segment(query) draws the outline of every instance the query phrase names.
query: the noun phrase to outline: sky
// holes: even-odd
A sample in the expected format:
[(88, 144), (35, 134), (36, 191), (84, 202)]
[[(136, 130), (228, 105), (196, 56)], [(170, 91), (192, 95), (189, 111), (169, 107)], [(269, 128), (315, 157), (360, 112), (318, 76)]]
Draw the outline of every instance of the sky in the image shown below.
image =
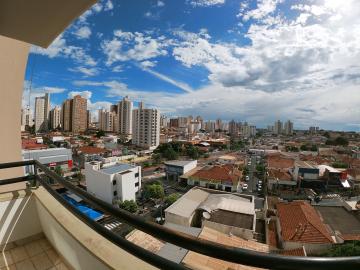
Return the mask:
[(142, 100), (149, 107), (158, 108), (163, 115), (174, 116), (200, 115), (207, 120), (218, 119), (244, 121), (264, 128), (278, 119), (285, 121), (289, 119), (293, 121), (296, 128), (307, 128), (314, 125), (326, 129), (360, 131), (360, 0), (255, 0), (251, 1), (227, 0), (142, 0), (131, 1), (121, 0), (101, 0), (77, 19), (46, 49), (32, 46), (25, 76), (23, 106), (29, 104), (33, 107), (35, 97), (50, 92), (52, 106), (60, 105), (65, 99), (78, 94), (88, 98), (88, 108), (94, 112), (101, 108), (107, 108), (128, 95), (136, 103)]

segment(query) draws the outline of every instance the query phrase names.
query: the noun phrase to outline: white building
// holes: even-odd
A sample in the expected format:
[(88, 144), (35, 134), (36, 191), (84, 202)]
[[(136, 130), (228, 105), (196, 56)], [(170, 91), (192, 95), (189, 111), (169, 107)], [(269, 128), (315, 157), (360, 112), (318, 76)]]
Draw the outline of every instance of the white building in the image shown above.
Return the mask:
[(133, 103), (127, 96), (125, 97), (124, 97), (122, 101), (119, 102), (118, 107), (118, 112), (119, 130), (120, 134), (130, 136), (131, 138), (132, 130), (132, 117)]
[(293, 133), (293, 123), (289, 120), (285, 122), (284, 126), (284, 130), (283, 130), (285, 135), (292, 135)]
[(152, 150), (156, 148), (160, 143), (160, 112), (156, 109), (144, 109), (141, 101), (138, 109), (133, 109), (132, 143), (140, 147)]
[(116, 126), (115, 122), (117, 118), (116, 114), (113, 112), (102, 109), (99, 109), (98, 112), (99, 129), (104, 131), (111, 132), (115, 132), (116, 130)]
[(274, 124), (274, 133), (277, 134), (281, 134), (283, 129), (283, 126), (281, 121), (279, 120), (277, 120)]
[(85, 172), (87, 191), (91, 194), (102, 200), (111, 204), (115, 203), (116, 201), (135, 200), (141, 188), (141, 167), (123, 163), (110, 163), (106, 164), (97, 161), (93, 161), (85, 164)]
[(21, 131), (25, 131), (26, 127), (31, 127), (34, 123), (32, 113), (29, 107), (21, 109)]
[(49, 122), (50, 102), (50, 94), (46, 92), (45, 96), (41, 97), (36, 97), (35, 100), (35, 132), (47, 131), (49, 127)]
[(179, 177), (192, 170), (196, 168), (197, 164), (197, 160), (182, 161), (178, 161), (174, 160), (176, 161), (168, 161), (164, 163), (165, 165), (166, 176), (167, 180), (169, 180), (180, 181)]
[(61, 125), (61, 111), (60, 107), (57, 106), (51, 110), (50, 113), (50, 128), (53, 129), (59, 128)]

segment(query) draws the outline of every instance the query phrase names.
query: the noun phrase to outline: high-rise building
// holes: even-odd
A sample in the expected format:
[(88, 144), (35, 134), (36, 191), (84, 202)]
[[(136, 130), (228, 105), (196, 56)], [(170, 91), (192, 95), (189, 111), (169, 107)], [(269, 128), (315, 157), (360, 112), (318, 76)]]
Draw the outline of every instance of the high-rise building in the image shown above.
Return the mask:
[(119, 130), (120, 134), (125, 135), (129, 137), (131, 137), (132, 131), (132, 123), (133, 125), (132, 117), (133, 103), (127, 96), (125, 97), (124, 97), (122, 101), (119, 102), (118, 107), (118, 113), (117, 111), (119, 126)]
[(318, 133), (319, 129), (320, 128), (316, 126), (315, 128), (315, 126), (311, 126), (310, 128), (309, 126), (309, 131), (311, 134), (315, 134)]
[(171, 118), (169, 124), (171, 129), (172, 128), (178, 128), (179, 126), (179, 119), (177, 118)]
[(237, 136), (238, 134), (238, 124), (233, 120), (232, 119), (229, 123), (229, 132), (230, 136)]
[(212, 133), (216, 131), (215, 130), (216, 125), (214, 121), (208, 120), (205, 124), (205, 128), (206, 132)]
[(33, 126), (34, 123), (32, 113), (28, 105), (26, 108), (21, 109), (21, 130), (24, 131), (28, 129), (28, 128)]
[(71, 120), (72, 130), (70, 130), (74, 133), (85, 132), (87, 128), (87, 99), (80, 96), (81, 95), (76, 95), (72, 100), (72, 109)]
[(72, 131), (72, 123), (71, 119), (72, 111), (72, 105), (71, 107), (72, 100), (70, 99), (68, 99), (63, 102), (61, 112), (61, 125), (63, 130), (68, 132)]
[(189, 117), (178, 117), (178, 127), (182, 128), (187, 127), (188, 123), (189, 123), (188, 118)]
[(88, 123), (87, 116), (88, 116), (87, 109), (87, 99), (80, 96), (81, 95), (75, 95), (72, 99), (68, 99), (64, 101), (62, 105), (61, 116), (61, 125), (64, 131), (70, 131), (68, 132), (78, 133), (86, 131)]
[(90, 127), (92, 123), (92, 121), (91, 116), (92, 118), (91, 111), (89, 110), (87, 110), (87, 128), (91, 128)]
[(293, 123), (289, 120), (285, 122), (284, 126), (284, 130), (283, 130), (285, 135), (292, 135), (293, 133)]
[(165, 115), (161, 115), (160, 118), (160, 127), (163, 128), (167, 128), (168, 126), (169, 120)]
[(281, 134), (283, 129), (283, 126), (281, 121), (279, 120), (277, 120), (274, 124), (274, 133), (277, 134)]
[(132, 143), (138, 146), (152, 150), (158, 146), (160, 142), (160, 112), (156, 109), (145, 109), (143, 106), (142, 102), (141, 102), (138, 109), (134, 109), (132, 119), (133, 119), (132, 132)]
[(219, 130), (223, 129), (222, 120), (221, 119), (217, 119), (215, 123), (215, 130)]
[(49, 127), (49, 121), (50, 101), (50, 94), (46, 92), (45, 96), (41, 97), (36, 97), (35, 100), (35, 132), (37, 132), (48, 131)]
[(50, 113), (50, 128), (52, 129), (56, 129), (61, 127), (61, 111), (60, 107), (57, 106), (51, 110)]
[(101, 130), (108, 132), (117, 132), (117, 124), (116, 122), (118, 121), (117, 114), (113, 111), (103, 110), (105, 109), (100, 109), (99, 111), (98, 109), (99, 128)]

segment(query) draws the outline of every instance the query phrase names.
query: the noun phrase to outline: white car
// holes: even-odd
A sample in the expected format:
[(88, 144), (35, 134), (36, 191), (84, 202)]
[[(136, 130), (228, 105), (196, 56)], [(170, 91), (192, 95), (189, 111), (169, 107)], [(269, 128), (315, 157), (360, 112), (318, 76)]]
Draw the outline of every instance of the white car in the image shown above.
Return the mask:
[(247, 190), (248, 188), (248, 184), (244, 183), (242, 186), (242, 190)]
[(262, 180), (259, 180), (258, 183), (260, 185), (262, 185)]
[(251, 178), (247, 175), (245, 178), (246, 181), (249, 181), (250, 179)]

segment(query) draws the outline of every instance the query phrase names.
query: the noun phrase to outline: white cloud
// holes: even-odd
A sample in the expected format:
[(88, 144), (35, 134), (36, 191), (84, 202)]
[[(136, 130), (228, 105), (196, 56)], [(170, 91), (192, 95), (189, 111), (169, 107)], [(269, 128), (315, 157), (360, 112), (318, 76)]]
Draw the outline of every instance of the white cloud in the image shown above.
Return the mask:
[(160, 7), (166, 6), (165, 5), (165, 3), (163, 1), (159, 0), (157, 2), (157, 6)]
[(156, 66), (157, 61), (149, 61), (147, 60), (140, 63), (140, 64), (142, 68), (151, 68)]
[(106, 64), (109, 66), (116, 62), (120, 62), (132, 60), (138, 61), (142, 61), (161, 56), (167, 55), (167, 51), (166, 49), (170, 44), (171, 40), (167, 40), (162, 36), (153, 38), (153, 37), (144, 35), (143, 33), (135, 32), (124, 32), (120, 30), (114, 30), (114, 36), (112, 40), (105, 40), (101, 43), (101, 47), (104, 53), (107, 57)]
[(94, 66), (98, 63), (82, 48), (77, 46), (68, 45), (63, 35), (65, 34), (62, 34), (57, 37), (47, 49), (35, 46), (31, 47), (31, 53), (38, 54), (46, 56), (50, 58), (60, 57), (69, 58), (73, 59), (76, 63), (78, 63), (90, 66)]
[(193, 92), (193, 89), (187, 84), (186, 83), (177, 81), (165, 75), (150, 69), (146, 67), (143, 67), (142, 69), (147, 72), (158, 78), (175, 86), (185, 91), (186, 92)]
[(112, 72), (122, 72), (123, 70), (123, 66), (121, 65), (117, 65), (112, 67)]
[(83, 91), (70, 91), (68, 94), (68, 98), (72, 98), (77, 95), (83, 96), (82, 97), (87, 99), (91, 99), (92, 95), (92, 92), (87, 90)]
[(89, 38), (92, 32), (91, 33), (91, 29), (87, 26), (83, 26), (81, 27), (74, 33), (78, 39), (85, 39)]
[(197, 7), (207, 7), (212, 6), (223, 5), (225, 2), (225, 0), (191, 0), (190, 3), (192, 6)]
[(114, 8), (113, 4), (111, 0), (108, 0), (105, 5), (105, 6), (104, 10), (107, 11), (112, 10)]
[(86, 77), (90, 76), (94, 76), (98, 74), (99, 74), (99, 72), (98, 68), (92, 67), (88, 68), (81, 66), (80, 66), (73, 68), (69, 68), (69, 71), (81, 73), (85, 75)]

